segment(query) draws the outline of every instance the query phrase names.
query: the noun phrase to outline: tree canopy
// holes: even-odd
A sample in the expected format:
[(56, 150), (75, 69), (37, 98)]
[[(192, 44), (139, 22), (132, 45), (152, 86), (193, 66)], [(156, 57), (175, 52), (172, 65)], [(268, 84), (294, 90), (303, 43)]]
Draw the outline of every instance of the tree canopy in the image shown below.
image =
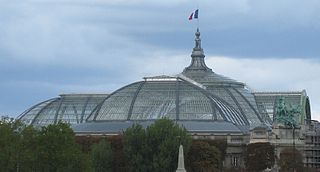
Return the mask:
[(189, 167), (188, 171), (193, 172), (211, 172), (220, 171), (222, 162), (221, 153), (217, 147), (209, 145), (209, 143), (204, 141), (194, 141), (189, 151), (188, 155)]
[(43, 127), (40, 131), (38, 150), (38, 154), (40, 167), (46, 171), (82, 171), (88, 167), (88, 161), (86, 161), (87, 157), (81, 152), (80, 147), (76, 144), (73, 131), (68, 124), (63, 123), (59, 122), (60, 123), (54, 125), (50, 125)]
[(60, 123), (36, 129), (32, 126), (26, 126), (19, 121), (13, 120), (2, 120), (0, 123), (0, 164), (1, 170), (10, 172), (11, 171), (27, 172), (32, 171), (46, 171), (51, 172), (62, 171), (75, 171), (79, 172), (84, 171), (89, 171), (89, 160), (86, 155), (82, 153), (74, 138), (74, 133), (68, 124)]
[(299, 150), (291, 148), (287, 148), (283, 150), (282, 150), (280, 154), (279, 167), (280, 165), (280, 171), (293, 171), (294, 168), (295, 170), (296, 171), (302, 171), (303, 169), (303, 158), (301, 153)]
[(274, 146), (272, 146), (269, 142), (267, 143), (253, 143), (248, 145), (247, 147), (245, 159), (246, 159), (245, 164), (246, 162), (246, 167), (248, 171), (261, 171), (267, 168), (272, 168), (274, 164), (275, 161)]
[(162, 172), (164, 171), (168, 172), (172, 172), (176, 170), (177, 166), (179, 146), (181, 143), (184, 147), (185, 152), (188, 152), (191, 144), (191, 137), (188, 133), (186, 129), (180, 126), (173, 121), (168, 119), (162, 119), (155, 121), (155, 123), (149, 126), (145, 129), (140, 125), (134, 125), (126, 130), (124, 133), (124, 150), (127, 157), (129, 169), (131, 171), (143, 172), (144, 171)]
[(95, 144), (92, 146), (91, 155), (92, 165), (95, 172), (111, 172), (112, 170), (112, 165), (113, 155), (110, 143), (104, 139), (99, 142), (100, 143)]

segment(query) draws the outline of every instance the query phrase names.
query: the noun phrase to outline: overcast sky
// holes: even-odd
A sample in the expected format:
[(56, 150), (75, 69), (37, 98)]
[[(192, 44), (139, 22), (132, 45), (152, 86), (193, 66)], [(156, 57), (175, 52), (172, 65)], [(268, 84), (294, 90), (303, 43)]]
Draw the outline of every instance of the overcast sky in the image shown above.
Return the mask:
[(130, 83), (140, 80), (145, 76), (164, 74), (170, 75), (180, 73), (190, 62), (190, 56), (194, 43), (194, 35), (197, 25), (197, 21), (187, 21), (192, 11), (199, 7), (199, 20), (202, 42), (206, 57), (207, 65), (217, 73), (221, 74), (246, 83), (255, 91), (300, 91), (305, 89), (311, 100), (312, 118), (320, 120), (320, 1), (316, 0), (201, 0), (195, 1), (179, 0), (18, 0), (0, 0), (0, 115), (7, 115), (16, 116), (33, 105), (64, 93), (110, 93), (118, 88)]

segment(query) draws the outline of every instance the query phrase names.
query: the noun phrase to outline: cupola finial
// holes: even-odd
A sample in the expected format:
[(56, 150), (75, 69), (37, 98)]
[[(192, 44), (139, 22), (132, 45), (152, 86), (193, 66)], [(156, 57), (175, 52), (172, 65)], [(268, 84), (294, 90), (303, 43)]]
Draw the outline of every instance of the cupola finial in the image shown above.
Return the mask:
[(202, 48), (201, 47), (201, 41), (199, 28), (197, 28), (197, 30), (195, 34), (195, 47), (194, 47), (191, 55), (192, 59), (191, 64), (183, 70), (185, 71), (183, 72), (192, 71), (207, 71), (212, 72), (212, 70), (206, 66), (204, 59), (205, 56)]
[(196, 38), (195, 39), (195, 45), (196, 43), (195, 48), (197, 48), (201, 49), (201, 42), (199, 28), (197, 28), (197, 32), (195, 34)]

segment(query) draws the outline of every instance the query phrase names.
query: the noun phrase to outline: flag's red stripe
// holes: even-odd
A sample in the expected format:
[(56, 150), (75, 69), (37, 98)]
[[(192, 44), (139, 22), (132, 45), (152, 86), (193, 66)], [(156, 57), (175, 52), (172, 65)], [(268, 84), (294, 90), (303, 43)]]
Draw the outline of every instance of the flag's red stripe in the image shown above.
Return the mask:
[(189, 20), (192, 20), (193, 16), (193, 13), (192, 13), (189, 18)]

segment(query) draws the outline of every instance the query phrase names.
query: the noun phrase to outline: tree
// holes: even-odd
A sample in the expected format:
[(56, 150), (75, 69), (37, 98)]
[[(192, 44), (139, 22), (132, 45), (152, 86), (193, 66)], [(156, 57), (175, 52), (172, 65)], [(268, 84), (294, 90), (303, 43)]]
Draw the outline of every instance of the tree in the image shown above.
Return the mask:
[(34, 150), (37, 145), (36, 144), (35, 137), (37, 137), (38, 131), (31, 126), (26, 126), (22, 123), (20, 121), (8, 118), (2, 118), (0, 122), (0, 166), (3, 171), (18, 171), (22, 172), (27, 171), (34, 171), (35, 167), (34, 168), (35, 162), (35, 152)]
[(123, 135), (117, 135), (104, 137), (98, 136), (94, 136), (90, 135), (92, 136), (76, 136), (76, 141), (81, 147), (82, 152), (90, 154), (94, 144), (98, 144), (101, 140), (105, 139), (110, 143), (112, 151), (112, 171), (115, 172), (127, 172), (128, 170), (128, 166), (123, 146)]
[(274, 147), (269, 143), (252, 143), (247, 146), (245, 161), (247, 170), (250, 171), (261, 171), (267, 168), (272, 168), (274, 164), (275, 160)]
[(181, 143), (184, 147), (184, 152), (187, 153), (191, 145), (191, 137), (185, 128), (181, 127), (173, 121), (168, 119), (158, 119), (155, 123), (146, 128), (147, 139), (147, 143), (151, 150), (153, 156), (151, 157), (152, 161), (152, 171), (157, 172), (157, 171), (161, 172), (165, 171), (169, 172), (171, 171), (175, 171), (177, 167), (178, 157), (179, 146)]
[(52, 124), (42, 128), (39, 134), (38, 140), (38, 144), (36, 152), (37, 154), (37, 171), (46, 171), (51, 172), (62, 171), (71, 171), (69, 172), (76, 171), (78, 172), (83, 171), (88, 171), (90, 166), (89, 162), (88, 157), (81, 152), (79, 145), (76, 144), (73, 131), (68, 124), (63, 123), (59, 122), (58, 124)]
[(149, 171), (151, 168), (150, 160), (151, 154), (150, 156), (151, 152), (149, 146), (147, 145), (145, 129), (140, 125), (138, 124), (134, 124), (133, 126), (127, 129), (124, 133), (124, 151), (128, 160), (128, 164), (129, 170), (131, 172), (140, 172)]
[(0, 122), (0, 163), (1, 171), (17, 171), (21, 172), (38, 171), (89, 171), (89, 158), (81, 152), (77, 144), (75, 143), (74, 134), (69, 125), (60, 123), (37, 129), (32, 126), (26, 126), (18, 120), (11, 119), (5, 118), (7, 119), (2, 118)]
[(222, 165), (222, 161), (226, 160), (225, 159), (226, 151), (228, 146), (227, 144), (227, 140), (225, 139), (218, 139), (214, 140), (207, 139), (203, 140), (203, 141), (207, 142), (210, 146), (214, 146), (219, 149), (221, 157), (221, 167)]
[(221, 168), (221, 163), (222, 163), (220, 150), (214, 146), (209, 146), (208, 142), (202, 141), (194, 141), (188, 153), (188, 162), (189, 170), (187, 171), (194, 172), (212, 172), (219, 171)]
[(295, 168), (295, 171), (302, 171), (303, 169), (303, 159), (302, 155), (300, 151), (296, 149), (293, 150), (292, 148), (288, 148), (281, 151), (280, 156), (279, 164), (280, 168), (280, 171), (285, 171), (283, 172), (289, 171), (293, 171)]
[(109, 137), (108, 140), (109, 140), (113, 151), (113, 155), (112, 170), (114, 172), (127, 172), (128, 170), (127, 159), (126, 161), (125, 155), (123, 149), (123, 136), (121, 135), (114, 135), (116, 136)]
[(22, 126), (19, 122), (12, 120), (4, 119), (3, 117), (0, 122), (0, 166), (3, 171), (13, 171), (17, 169), (17, 159), (19, 150), (18, 150), (20, 135), (19, 136), (20, 129), (18, 129)]
[(17, 161), (18, 169), (17, 171), (21, 172), (26, 171), (24, 172), (35, 171), (36, 169), (36, 160), (37, 162), (36, 155), (36, 151), (35, 151), (38, 146), (37, 142), (37, 138), (39, 135), (39, 131), (32, 126), (31, 125), (24, 128), (23, 129), (20, 134), (19, 147), (19, 151), (18, 156), (19, 154)]
[(112, 160), (113, 158), (112, 151), (110, 143), (103, 139), (98, 144), (94, 144), (92, 147), (91, 153), (91, 157), (93, 168), (95, 172), (111, 172), (112, 170)]
[(124, 133), (124, 145), (125, 153), (127, 157), (128, 161), (129, 171), (143, 171), (164, 172), (162, 171), (170, 172), (175, 171), (177, 167), (178, 156), (179, 146), (181, 143), (184, 147), (184, 151), (187, 152), (191, 144), (191, 136), (187, 133), (186, 129), (181, 127), (177, 124), (175, 124), (172, 120), (166, 119), (160, 119), (145, 129), (140, 125), (134, 125), (126, 130)]

